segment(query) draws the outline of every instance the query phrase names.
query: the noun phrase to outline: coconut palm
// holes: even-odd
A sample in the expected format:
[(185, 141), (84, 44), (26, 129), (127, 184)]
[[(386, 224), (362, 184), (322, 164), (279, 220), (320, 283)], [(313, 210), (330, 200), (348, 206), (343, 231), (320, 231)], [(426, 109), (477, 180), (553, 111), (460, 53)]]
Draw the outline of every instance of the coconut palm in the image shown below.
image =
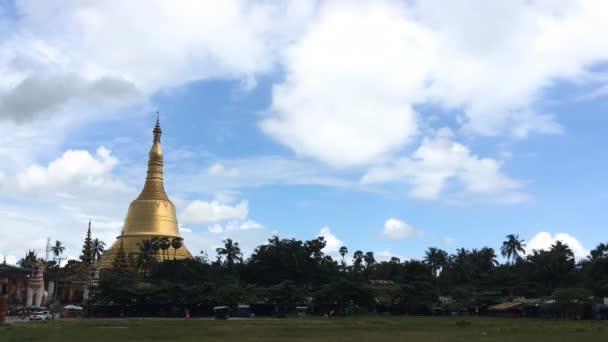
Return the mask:
[(507, 258), (507, 261), (511, 260), (512, 265), (516, 260), (518, 260), (522, 257), (520, 256), (525, 254), (525, 247), (524, 240), (519, 238), (519, 235), (515, 234), (510, 234), (506, 236), (506, 240), (503, 243), (501, 249), (501, 255)]
[(217, 251), (218, 256), (224, 256), (226, 261), (227, 266), (230, 267), (234, 264), (235, 261), (241, 261), (242, 254), (238, 242), (234, 242), (229, 238), (223, 241), (224, 245), (225, 246), (216, 248), (216, 253)]
[(101, 256), (105, 250), (105, 242), (102, 241), (97, 238), (95, 238), (92, 242), (92, 250), (95, 260), (100, 260)]
[(142, 240), (137, 244), (139, 247), (139, 252), (135, 261), (136, 267), (146, 275), (149, 275), (150, 270), (156, 261), (155, 254), (156, 256), (156, 248), (152, 239)]
[(448, 253), (441, 249), (434, 247), (430, 247), (425, 253), (424, 261), (430, 266), (432, 273), (434, 277), (438, 276), (439, 270), (445, 266), (448, 260)]
[(177, 250), (183, 246), (183, 239), (178, 237), (171, 239), (171, 247), (175, 248), (174, 249), (174, 260), (176, 260), (176, 254)]
[(54, 256), (56, 257), (60, 257), (63, 253), (65, 249), (61, 241), (56, 240), (55, 245), (51, 247), (51, 250)]
[(483, 247), (480, 251), (475, 249), (471, 252), (470, 257), (472, 258), (472, 262), (478, 267), (478, 270), (487, 274), (499, 264), (496, 259), (496, 255), (494, 249), (487, 247)]

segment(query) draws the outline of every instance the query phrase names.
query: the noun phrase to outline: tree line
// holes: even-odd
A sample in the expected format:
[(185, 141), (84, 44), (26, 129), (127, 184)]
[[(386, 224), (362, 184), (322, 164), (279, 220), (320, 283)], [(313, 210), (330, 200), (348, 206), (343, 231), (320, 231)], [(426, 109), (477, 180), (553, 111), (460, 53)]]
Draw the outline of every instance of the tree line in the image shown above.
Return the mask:
[[(576, 262), (571, 247), (558, 240), (549, 249), (527, 251), (525, 243), (518, 235), (509, 234), (498, 251), (505, 259), (505, 263), (499, 263), (497, 252), (489, 247), (468, 249), (460, 248), (451, 254), (437, 247), (428, 247), (422, 259), (401, 260), (396, 257), (379, 262), (372, 251), (357, 250), (351, 253), (346, 246), (341, 247), (336, 258), (323, 252), (326, 242), (322, 236), (311, 240), (283, 239), (275, 236), (256, 248), (249, 257), (244, 256), (238, 243), (228, 238), (215, 250), (216, 256), (212, 259), (203, 251), (192, 259), (175, 260), (176, 251), (181, 247), (182, 240), (160, 237), (139, 242), (140, 254), (123, 262), (114, 262), (112, 267), (103, 271), (94, 287), (91, 301), (99, 304), (193, 306), (227, 305), (262, 302), (287, 305), (348, 306), (372, 306), (378, 304), (378, 293), (370, 284), (370, 280), (390, 281), (392, 285), (387, 290), (394, 302), (424, 309), (437, 305), (442, 296), (474, 305), (492, 305), (518, 297), (536, 298), (563, 297), (571, 298), (608, 297), (608, 245), (604, 243), (597, 245), (587, 258)], [(51, 261), (49, 271), (75, 275), (82, 271), (85, 257), (79, 261), (71, 260), (61, 269)], [(91, 255), (98, 260), (103, 252), (103, 242), (92, 240), (84, 243), (83, 256)], [(55, 255), (60, 256), (63, 250), (59, 241), (53, 249)], [(21, 262), (26, 264), (33, 256), (28, 254)]]

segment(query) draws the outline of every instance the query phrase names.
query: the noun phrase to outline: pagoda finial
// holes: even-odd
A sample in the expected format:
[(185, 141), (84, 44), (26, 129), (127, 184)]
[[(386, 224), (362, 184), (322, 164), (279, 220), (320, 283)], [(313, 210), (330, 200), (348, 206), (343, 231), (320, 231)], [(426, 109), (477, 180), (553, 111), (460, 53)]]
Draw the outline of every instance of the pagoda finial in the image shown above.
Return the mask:
[(157, 117), (156, 124), (153, 131), (154, 135), (154, 142), (159, 142), (160, 144), (160, 138), (162, 134), (162, 130), (160, 126), (159, 117), (160, 115), (158, 110), (157, 113)]

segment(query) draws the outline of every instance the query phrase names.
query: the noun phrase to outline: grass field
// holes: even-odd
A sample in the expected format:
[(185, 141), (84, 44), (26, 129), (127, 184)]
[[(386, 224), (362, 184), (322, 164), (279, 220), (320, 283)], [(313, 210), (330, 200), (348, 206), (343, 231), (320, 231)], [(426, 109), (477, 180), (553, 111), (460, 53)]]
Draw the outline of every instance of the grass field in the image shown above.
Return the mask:
[(552, 321), (525, 319), (491, 318), (464, 318), (473, 324), (460, 328), (455, 322), (461, 318), (423, 317), (377, 317), (371, 316), (327, 319), (315, 317), (279, 319), (253, 319), (221, 321), (207, 320), (152, 319), (59, 321), (15, 324), (0, 326), (0, 341), (84, 341), (88, 342), (101, 341), (107, 342), (130, 341), (332, 341), (494, 341), (578, 341), (583, 342), (608, 341), (608, 321)]

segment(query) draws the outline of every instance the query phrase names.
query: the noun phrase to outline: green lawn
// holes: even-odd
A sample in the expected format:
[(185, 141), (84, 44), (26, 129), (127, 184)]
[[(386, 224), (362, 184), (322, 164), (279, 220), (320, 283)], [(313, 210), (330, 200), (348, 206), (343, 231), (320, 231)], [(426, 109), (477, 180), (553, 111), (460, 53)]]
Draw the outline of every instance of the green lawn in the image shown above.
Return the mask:
[(302, 319), (292, 317), (282, 320), (261, 318), (229, 321), (164, 319), (94, 320), (47, 322), (26, 323), (0, 326), (0, 341), (84, 341), (88, 342), (101, 341), (108, 342), (131, 341), (329, 341), (424, 341), (573, 341), (577, 342), (608, 341), (608, 321), (552, 321), (523, 319), (464, 318), (473, 323), (466, 327), (458, 327), (455, 322), (461, 318), (419, 317), (384, 317), (370, 316), (365, 317), (337, 318), (327, 319), (316, 317), (309, 317)]

